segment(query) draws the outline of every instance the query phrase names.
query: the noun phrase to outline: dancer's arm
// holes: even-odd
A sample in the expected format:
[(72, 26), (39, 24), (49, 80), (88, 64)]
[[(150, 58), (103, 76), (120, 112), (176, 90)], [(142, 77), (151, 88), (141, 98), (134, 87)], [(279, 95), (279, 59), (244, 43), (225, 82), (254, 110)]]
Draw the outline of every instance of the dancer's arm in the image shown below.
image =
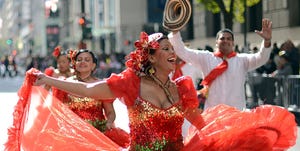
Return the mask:
[(111, 91), (109, 87), (106, 82), (107, 81), (98, 81), (94, 83), (89, 83), (77, 82), (62, 80), (51, 77), (48, 76), (42, 73), (36, 73), (37, 77), (37, 79), (35, 83), (37, 86), (45, 84), (48, 85), (53, 86), (64, 91), (82, 96), (90, 97), (100, 99), (108, 99), (115, 98), (114, 94)]
[(202, 112), (202, 110), (197, 108), (191, 109), (193, 108), (189, 108), (185, 110), (184, 115), (187, 120), (198, 129), (200, 130), (201, 129), (205, 126), (205, 123), (203, 119), (201, 114)]
[(107, 129), (111, 129), (111, 128), (115, 127), (114, 124), (114, 123), (116, 116), (115, 111), (113, 107), (113, 103), (111, 102), (112, 103), (108, 102), (103, 102), (103, 106), (105, 113), (106, 119), (107, 117), (107, 121), (106, 125)]

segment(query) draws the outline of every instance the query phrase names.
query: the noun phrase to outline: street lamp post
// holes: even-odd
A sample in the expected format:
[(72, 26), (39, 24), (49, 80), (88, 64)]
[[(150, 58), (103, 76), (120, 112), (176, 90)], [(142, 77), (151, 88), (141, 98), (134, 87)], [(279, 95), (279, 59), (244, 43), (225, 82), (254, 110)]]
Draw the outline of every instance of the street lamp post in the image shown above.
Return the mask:
[(250, 51), (248, 50), (247, 37), (247, 3), (246, 5), (247, 0), (244, 0), (244, 9), (245, 7), (244, 16), (244, 20), (245, 18), (244, 25), (244, 51), (247, 50), (245, 51)]

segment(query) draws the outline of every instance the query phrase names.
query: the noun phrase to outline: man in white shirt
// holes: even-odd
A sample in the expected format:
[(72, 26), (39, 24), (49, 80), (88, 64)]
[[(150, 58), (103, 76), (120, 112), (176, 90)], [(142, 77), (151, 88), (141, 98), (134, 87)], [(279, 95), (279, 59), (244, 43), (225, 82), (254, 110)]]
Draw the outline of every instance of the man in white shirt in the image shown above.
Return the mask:
[[(203, 76), (206, 77), (217, 67), (218, 69), (220, 64), (222, 69), (224, 67), (221, 64), (226, 64), (226, 70), (225, 70), (215, 78), (209, 82), (208, 81), (207, 87), (209, 87), (208, 95), (207, 99), (205, 103), (204, 109), (215, 106), (219, 104), (225, 104), (236, 107), (241, 110), (246, 109), (246, 103), (244, 85), (246, 78), (247, 72), (255, 69), (261, 66), (266, 63), (272, 50), (271, 46), (272, 30), (272, 22), (267, 19), (262, 19), (262, 31), (255, 31), (258, 35), (262, 37), (263, 39), (259, 52), (252, 54), (235, 54), (230, 57), (229, 55), (234, 53), (234, 36), (231, 30), (227, 29), (219, 31), (216, 37), (216, 48), (217, 48), (215, 52), (203, 51), (195, 50), (185, 47), (181, 37), (180, 32), (175, 31), (171, 32), (168, 36), (170, 41), (173, 46), (176, 53), (180, 58), (186, 62), (191, 64), (196, 67), (203, 72)], [(222, 55), (221, 57), (218, 55)]]

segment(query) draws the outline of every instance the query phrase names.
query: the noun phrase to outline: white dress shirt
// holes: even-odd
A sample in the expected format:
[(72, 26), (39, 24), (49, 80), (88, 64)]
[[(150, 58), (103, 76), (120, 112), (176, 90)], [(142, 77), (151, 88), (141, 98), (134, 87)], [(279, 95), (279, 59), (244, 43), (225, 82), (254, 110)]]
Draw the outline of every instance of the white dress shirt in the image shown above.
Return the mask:
[[(205, 103), (204, 109), (215, 106), (219, 104), (225, 104), (236, 107), (240, 110), (246, 109), (245, 89), (244, 85), (246, 78), (247, 72), (255, 69), (261, 66), (266, 63), (269, 58), (272, 48), (264, 48), (264, 43), (262, 42), (259, 52), (252, 54), (241, 53), (232, 58), (228, 59), (228, 69), (222, 74), (215, 79), (210, 86), (209, 90), (208, 97)], [(196, 50), (185, 47), (179, 31), (175, 34), (171, 33), (168, 36), (170, 41), (173, 46), (176, 53), (182, 60), (193, 65), (203, 72), (204, 77), (208, 75), (215, 67), (223, 61), (221, 58), (217, 57), (211, 52), (204, 50)]]

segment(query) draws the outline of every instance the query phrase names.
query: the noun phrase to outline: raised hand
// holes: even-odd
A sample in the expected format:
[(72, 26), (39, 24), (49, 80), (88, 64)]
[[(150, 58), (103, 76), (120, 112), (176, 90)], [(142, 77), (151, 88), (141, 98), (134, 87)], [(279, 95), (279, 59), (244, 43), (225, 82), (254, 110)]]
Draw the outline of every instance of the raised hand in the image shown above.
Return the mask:
[(261, 31), (255, 30), (255, 32), (259, 35), (266, 41), (270, 41), (272, 37), (272, 22), (268, 19), (264, 18), (262, 21), (262, 27)]
[(34, 84), (35, 86), (39, 86), (45, 84), (43, 80), (44, 76), (45, 78), (46, 76), (44, 73), (40, 72), (36, 73), (32, 73), (37, 77), (35, 83)]

